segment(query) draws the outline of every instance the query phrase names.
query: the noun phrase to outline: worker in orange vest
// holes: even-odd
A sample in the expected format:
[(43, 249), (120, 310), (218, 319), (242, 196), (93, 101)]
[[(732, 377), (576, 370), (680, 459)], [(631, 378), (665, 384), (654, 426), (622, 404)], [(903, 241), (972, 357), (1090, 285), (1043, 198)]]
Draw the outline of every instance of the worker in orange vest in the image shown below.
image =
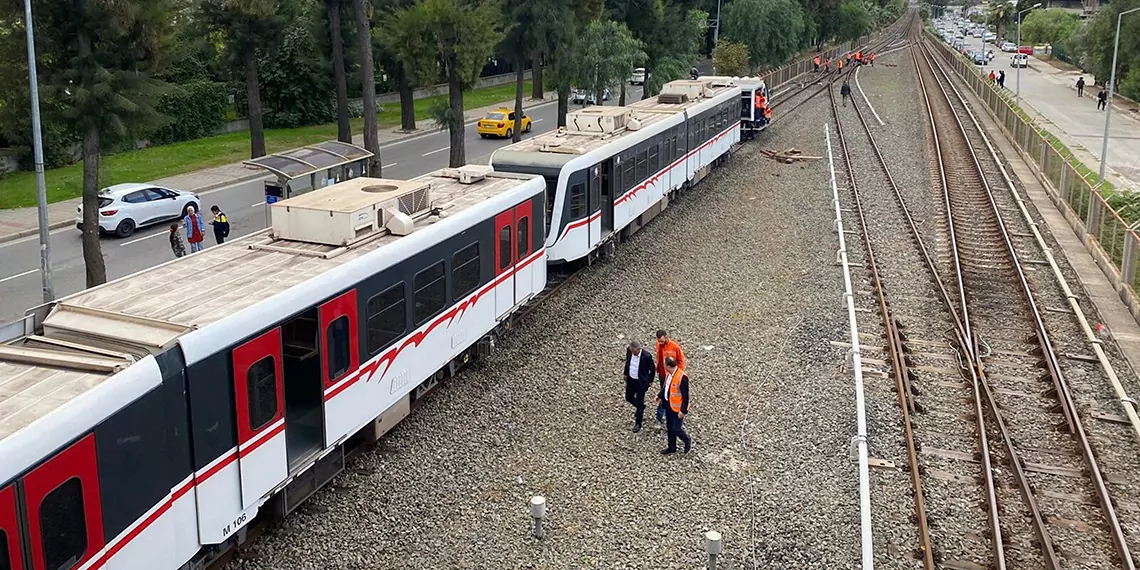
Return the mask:
[(857, 64), (861, 65), (863, 61), (863, 55), (861, 51), (857, 51), (855, 55), (855, 59), (856, 63)]
[(842, 72), (843, 67), (844, 63), (844, 59), (840, 57), (837, 61), (837, 71)]
[(814, 63), (814, 70), (815, 72), (819, 72), (821, 63), (821, 59), (819, 55), (815, 56), (813, 61)]
[(766, 106), (764, 110), (764, 113), (765, 123), (769, 123), (771, 120), (772, 115), (772, 111), (771, 107)]
[(691, 448), (691, 439), (684, 430), (683, 421), (689, 410), (690, 399), (689, 380), (683, 369), (679, 367), (676, 360), (672, 357), (666, 357), (665, 362), (666, 376), (657, 399), (659, 403), (664, 403), (667, 426), (668, 447), (660, 452), (665, 455), (674, 454), (677, 450), (677, 438), (684, 443), (684, 452), (688, 453)]
[(831, 61), (831, 57), (827, 57), (825, 61), (825, 70), (826, 72), (830, 72)]
[(871, 51), (869, 59), (870, 61), (870, 65), (873, 67), (875, 61), (876, 55), (873, 51), (872, 53)]
[[(664, 329), (656, 331), (657, 346), (656, 357), (657, 368), (660, 384), (664, 385), (666, 373), (665, 358), (673, 358), (679, 368), (684, 369), (686, 360), (679, 344), (672, 340)], [(660, 424), (664, 423), (665, 417), (664, 405), (659, 402), (655, 420)], [(766, 99), (762, 92), (758, 92), (755, 98), (758, 103), (766, 105)]]

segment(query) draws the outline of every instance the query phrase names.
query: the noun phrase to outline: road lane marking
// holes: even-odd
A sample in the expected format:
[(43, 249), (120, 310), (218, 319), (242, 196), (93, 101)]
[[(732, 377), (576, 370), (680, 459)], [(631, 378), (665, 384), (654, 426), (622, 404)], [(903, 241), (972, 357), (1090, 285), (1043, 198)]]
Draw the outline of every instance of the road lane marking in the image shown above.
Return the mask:
[(260, 201), (258, 202), (253, 204), (248, 207), (252, 208), (260, 206), (265, 205), (265, 203), (264, 201)]
[(391, 168), (396, 166), (400, 163), (397, 162), (395, 162), (390, 164), (384, 165), (382, 165), (381, 169), (386, 168)]
[(532, 121), (532, 125), (534, 123), (538, 123), (543, 121), (544, 120), (543, 118), (539, 118)]
[(4, 278), (0, 278), (0, 283), (1, 283), (21, 277), (25, 276), (30, 275), (39, 271), (39, 269), (34, 269), (18, 274), (14, 275)]
[(441, 152), (447, 151), (451, 148), (449, 147), (443, 147), (443, 148), (430, 151), (421, 155), (425, 157), (434, 154)]
[(158, 237), (164, 235), (164, 233), (159, 232), (133, 240), (119, 244), (119, 247), (123, 247), (129, 245), (143, 241), (154, 237)]

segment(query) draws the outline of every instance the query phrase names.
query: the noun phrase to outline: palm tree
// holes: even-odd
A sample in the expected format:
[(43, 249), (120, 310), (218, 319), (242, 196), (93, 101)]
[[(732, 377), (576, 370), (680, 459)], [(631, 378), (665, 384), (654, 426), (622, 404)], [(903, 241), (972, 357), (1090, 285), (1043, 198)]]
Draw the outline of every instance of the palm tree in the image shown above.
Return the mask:
[(999, 41), (1005, 41), (1004, 35), (1004, 30), (1005, 26), (1009, 21), (1014, 9), (1016, 9), (1016, 4), (1009, 2), (998, 2), (989, 4), (988, 21), (996, 27), (996, 36)]

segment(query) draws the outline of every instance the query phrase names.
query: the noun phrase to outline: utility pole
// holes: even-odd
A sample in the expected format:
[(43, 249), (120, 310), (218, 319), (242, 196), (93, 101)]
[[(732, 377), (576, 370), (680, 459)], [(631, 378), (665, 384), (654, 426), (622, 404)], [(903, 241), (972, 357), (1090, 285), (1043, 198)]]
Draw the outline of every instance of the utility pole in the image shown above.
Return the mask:
[(721, 14), (722, 0), (718, 0), (717, 13), (716, 24), (714, 30), (714, 51), (719, 39), (719, 31), (721, 24)]
[(1123, 11), (1118, 14), (1110, 79), (1108, 85), (1108, 97), (1105, 111), (1106, 115), (1101, 157), (1100, 158), (1099, 179), (1098, 184), (1103, 184), (1106, 172), (1106, 167), (1108, 160), (1108, 151), (1109, 131), (1112, 103), (1113, 94), (1115, 86), (1116, 70), (1122, 17), (1126, 14), (1140, 10), (1140, 6), (1129, 10)]
[(31, 0), (24, 0), (25, 8), (27, 48), (32, 115), (33, 139), (40, 248), (40, 258), (43, 301), (47, 303), (54, 300), (54, 293), (51, 276), (49, 224), (47, 214), (46, 184), (45, 180), (42, 133), (40, 117), (37, 70), (36, 65)]

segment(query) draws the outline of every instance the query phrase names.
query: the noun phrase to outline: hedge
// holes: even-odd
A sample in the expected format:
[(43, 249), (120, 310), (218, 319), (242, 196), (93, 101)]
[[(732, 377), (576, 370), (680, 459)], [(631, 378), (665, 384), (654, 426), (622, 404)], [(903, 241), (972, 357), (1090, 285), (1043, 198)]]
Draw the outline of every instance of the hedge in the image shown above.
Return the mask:
[(176, 86), (174, 91), (162, 97), (157, 106), (158, 110), (169, 118), (168, 122), (150, 137), (151, 144), (165, 144), (196, 139), (211, 135), (224, 124), (228, 101), (228, 93), (225, 83), (198, 81)]

